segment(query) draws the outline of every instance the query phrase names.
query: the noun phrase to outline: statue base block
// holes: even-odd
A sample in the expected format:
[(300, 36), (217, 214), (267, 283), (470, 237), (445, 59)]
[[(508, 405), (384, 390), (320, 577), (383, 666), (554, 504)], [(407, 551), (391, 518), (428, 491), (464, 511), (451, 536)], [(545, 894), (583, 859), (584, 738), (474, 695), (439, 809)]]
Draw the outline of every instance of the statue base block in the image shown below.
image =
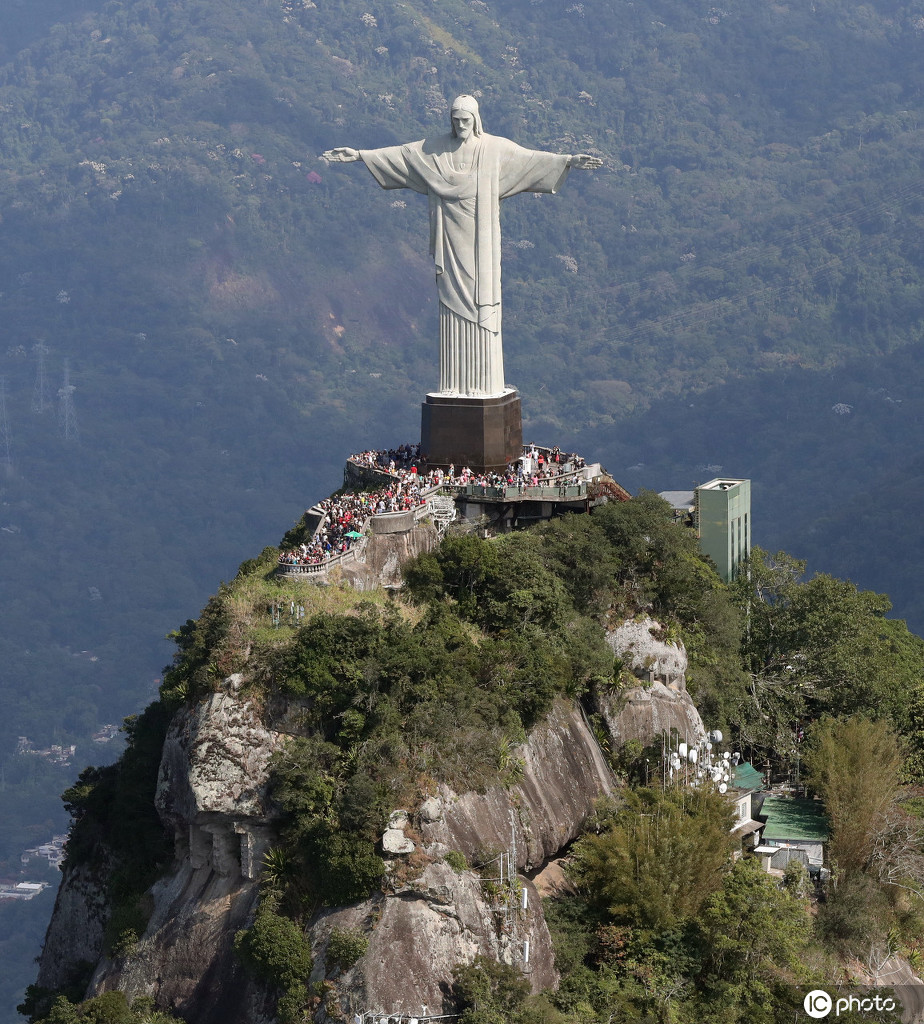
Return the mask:
[(518, 460), (522, 453), (521, 400), (515, 388), (501, 395), (482, 398), (428, 394), (422, 406), (421, 449), (431, 466), (447, 467), (452, 463), (457, 471), (466, 466), (477, 471), (503, 470), (508, 463)]

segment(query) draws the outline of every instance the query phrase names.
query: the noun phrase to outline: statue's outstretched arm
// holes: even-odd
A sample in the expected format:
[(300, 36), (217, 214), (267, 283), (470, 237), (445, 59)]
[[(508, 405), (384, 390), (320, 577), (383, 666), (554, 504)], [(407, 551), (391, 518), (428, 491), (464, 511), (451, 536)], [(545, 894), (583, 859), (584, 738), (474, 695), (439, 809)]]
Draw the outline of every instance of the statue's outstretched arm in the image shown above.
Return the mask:
[(569, 162), (569, 166), (573, 168), (591, 170), (600, 168), (603, 163), (602, 159), (586, 154), (577, 154), (570, 157)]
[(341, 147), (326, 151), (322, 155), (322, 159), (331, 162), (353, 162), (360, 159), (360, 151), (348, 147)]

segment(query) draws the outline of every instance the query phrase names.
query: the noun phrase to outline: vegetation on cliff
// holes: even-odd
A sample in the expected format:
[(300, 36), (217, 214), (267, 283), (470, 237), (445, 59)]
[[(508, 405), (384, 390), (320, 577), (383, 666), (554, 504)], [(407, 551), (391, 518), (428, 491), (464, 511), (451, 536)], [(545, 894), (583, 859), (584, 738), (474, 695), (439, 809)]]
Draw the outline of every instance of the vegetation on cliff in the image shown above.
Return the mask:
[[(279, 993), (281, 1018), (296, 1021), (312, 997), (306, 986), (311, 956), (300, 931), (320, 907), (360, 900), (379, 885), (384, 871), (376, 847), (391, 808), (414, 805), (441, 781), (461, 790), (517, 781), (516, 745), (559, 696), (580, 699), (627, 684), (620, 664), (603, 641), (604, 627), (640, 612), (650, 613), (689, 648), (689, 687), (710, 725), (720, 725), (781, 771), (801, 765), (831, 809), (834, 884), (814, 925), (807, 912), (804, 880), (791, 871), (783, 890), (745, 864), (728, 868), (728, 819), (720, 797), (641, 787), (600, 812), (573, 855), (576, 895), (549, 904), (563, 970), (563, 988), (537, 1002), (482, 965), (458, 976), (458, 1000), (471, 1024), (493, 1020), (592, 1022), (618, 1004), (627, 1021), (668, 1013), (671, 1020), (720, 1019), (768, 1019), (766, 1006), (790, 1005), (796, 987), (822, 978), (835, 953), (884, 942), (913, 956), (924, 917), (916, 846), (922, 835), (899, 779), (921, 783), (918, 720), (906, 709), (924, 700), (922, 642), (885, 615), (887, 600), (825, 576), (802, 582), (799, 562), (755, 550), (750, 572), (728, 587), (698, 554), (693, 534), (673, 524), (669, 507), (652, 493), (634, 499), (488, 541), (456, 534), (406, 566), (406, 588), (398, 595), (298, 584), (273, 577), (276, 548), (253, 560), (175, 635), (178, 650), (159, 701), (128, 726), (129, 749), (113, 769), (88, 769), (66, 796), (75, 819), (68, 860), (110, 870), (115, 907), (110, 939), (130, 956), (132, 933), (143, 927), (142, 890), (166, 861), (151, 801), (160, 745), (172, 710), (216, 691), (230, 672), (240, 672), (242, 689), (272, 718), (283, 707), (299, 733), (272, 759), (270, 792), (279, 812), (279, 842), (265, 863), (263, 902), (253, 929), (237, 937), (241, 960)], [(859, 806), (857, 775), (871, 762), (881, 766), (866, 804)], [(615, 768), (625, 769), (627, 752), (610, 751)]]

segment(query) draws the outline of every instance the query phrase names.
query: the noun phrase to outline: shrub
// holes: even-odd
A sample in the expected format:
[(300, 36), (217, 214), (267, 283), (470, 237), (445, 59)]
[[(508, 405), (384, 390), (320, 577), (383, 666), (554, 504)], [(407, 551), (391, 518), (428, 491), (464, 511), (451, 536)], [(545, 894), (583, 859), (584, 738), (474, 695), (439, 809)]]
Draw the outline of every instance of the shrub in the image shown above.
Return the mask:
[(327, 948), (327, 964), (335, 964), (343, 970), (348, 970), (368, 951), (368, 938), (363, 932), (357, 929), (344, 929), (334, 928), (331, 932)]
[(299, 926), (292, 920), (278, 913), (278, 898), (272, 893), (262, 899), (251, 928), (237, 932), (234, 942), (235, 953), (250, 973), (273, 986), (280, 995), (277, 1010), (281, 1024), (292, 1024), (300, 1018), (308, 996), (306, 982), (313, 965), (310, 945)]
[(454, 871), (459, 872), (467, 871), (470, 867), (464, 854), (458, 851), (448, 851), (444, 858), (446, 862)]

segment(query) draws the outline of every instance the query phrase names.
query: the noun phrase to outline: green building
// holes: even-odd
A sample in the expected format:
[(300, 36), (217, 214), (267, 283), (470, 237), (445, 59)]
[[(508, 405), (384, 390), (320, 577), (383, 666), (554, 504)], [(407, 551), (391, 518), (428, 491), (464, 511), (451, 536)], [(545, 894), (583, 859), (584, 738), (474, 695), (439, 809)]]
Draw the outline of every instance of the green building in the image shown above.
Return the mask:
[(692, 492), (669, 491), (661, 492), (661, 496), (671, 504), (677, 518), (696, 530), (701, 552), (714, 561), (722, 578), (728, 583), (736, 577), (741, 563), (749, 556), (751, 548), (751, 518), (750, 479), (717, 478), (695, 488)]

